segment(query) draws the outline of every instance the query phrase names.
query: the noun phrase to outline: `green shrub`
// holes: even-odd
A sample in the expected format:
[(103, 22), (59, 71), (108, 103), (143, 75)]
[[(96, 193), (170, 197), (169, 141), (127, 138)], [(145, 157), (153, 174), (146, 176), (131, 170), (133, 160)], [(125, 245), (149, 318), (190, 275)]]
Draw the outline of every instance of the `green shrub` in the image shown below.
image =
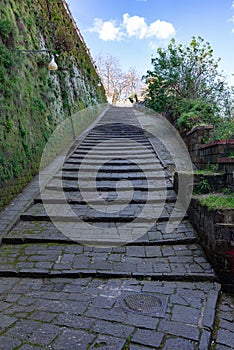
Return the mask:
[(199, 183), (194, 191), (194, 193), (199, 194), (206, 194), (210, 192), (211, 192), (211, 187), (207, 179), (204, 179), (199, 182), (201, 183)]
[(217, 116), (217, 109), (212, 105), (200, 99), (195, 100), (187, 99), (183, 99), (178, 102), (176, 109), (177, 113), (179, 112), (180, 116), (178, 120), (178, 126), (182, 128), (185, 131), (187, 131), (198, 125), (210, 124), (212, 125), (216, 123), (219, 119)]
[(182, 114), (179, 118), (177, 122), (179, 127), (183, 129), (185, 131), (192, 129), (194, 126), (199, 125), (202, 121), (201, 117), (194, 112), (191, 111), (189, 112), (182, 113)]
[(226, 139), (234, 139), (234, 117), (230, 118), (222, 118), (214, 125), (214, 129), (212, 137), (210, 140), (210, 141), (214, 141)]

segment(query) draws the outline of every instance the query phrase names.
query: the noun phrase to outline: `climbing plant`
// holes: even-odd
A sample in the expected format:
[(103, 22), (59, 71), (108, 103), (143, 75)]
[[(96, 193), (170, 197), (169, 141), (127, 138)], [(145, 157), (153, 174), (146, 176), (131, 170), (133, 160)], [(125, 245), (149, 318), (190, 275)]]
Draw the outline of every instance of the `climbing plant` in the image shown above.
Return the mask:
[[(46, 143), (56, 126), (63, 120), (69, 116), (70, 111), (76, 111), (91, 105), (105, 102), (105, 94), (103, 88), (97, 85), (99, 78), (84, 44), (78, 35), (74, 26), (64, 7), (62, 0), (49, 0), (49, 8), (46, 0), (36, 2), (27, 0), (15, 1), (4, 1), (4, 6), (0, 6), (0, 207), (22, 188), (38, 171), (41, 155)], [(51, 56), (45, 53), (32, 54), (22, 53), (22, 50), (40, 50), (45, 48), (51, 50), (56, 56), (60, 71), (54, 72), (49, 72), (47, 67)], [(89, 69), (89, 77), (87, 80), (87, 69)]]

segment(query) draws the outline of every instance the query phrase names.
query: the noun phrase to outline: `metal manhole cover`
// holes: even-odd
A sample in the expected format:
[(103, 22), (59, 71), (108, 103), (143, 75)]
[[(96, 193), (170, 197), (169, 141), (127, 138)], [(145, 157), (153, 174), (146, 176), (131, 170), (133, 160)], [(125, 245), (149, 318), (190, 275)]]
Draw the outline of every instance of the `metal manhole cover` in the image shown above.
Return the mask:
[(153, 316), (163, 316), (165, 312), (166, 303), (167, 301), (167, 297), (163, 296), (158, 296), (150, 294), (144, 293), (131, 293), (133, 294), (124, 295), (122, 298), (122, 303), (121, 301), (122, 307), (126, 310), (131, 311), (137, 313), (145, 314)]

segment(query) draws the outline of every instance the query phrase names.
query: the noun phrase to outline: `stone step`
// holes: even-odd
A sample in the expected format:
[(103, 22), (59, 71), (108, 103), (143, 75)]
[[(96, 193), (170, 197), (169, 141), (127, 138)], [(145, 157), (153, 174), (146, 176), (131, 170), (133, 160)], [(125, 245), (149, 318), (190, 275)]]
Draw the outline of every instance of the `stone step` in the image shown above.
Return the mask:
[[(145, 180), (146, 176), (141, 173), (137, 173), (135, 174), (133, 173), (130, 174), (126, 173), (122, 173), (124, 174), (119, 173), (112, 175), (109, 173), (102, 173), (98, 172), (98, 174), (96, 178), (97, 181), (112, 181), (127, 180), (131, 181), (138, 180)], [(52, 178), (56, 179), (73, 180), (77, 180), (78, 182), (78, 176), (79, 175), (74, 172), (64, 171), (60, 171)], [(147, 179), (150, 180), (160, 180), (169, 179), (169, 174), (165, 174), (157, 173), (153, 172), (151, 176), (150, 173), (147, 173)], [(92, 176), (93, 175), (88, 173), (85, 177), (81, 175), (80, 174), (79, 179), (84, 180), (88, 180), (94, 177)]]
[[(101, 172), (106, 172), (104, 173), (110, 172), (114, 174), (115, 173), (138, 173), (143, 171), (140, 167), (140, 163), (139, 166), (132, 165), (128, 166), (124, 165), (125, 166), (114, 166), (102, 165), (100, 171)], [(163, 171), (162, 167), (157, 166), (157, 167), (150, 164), (146, 164), (145, 166), (144, 164), (144, 173), (150, 172), (159, 171), (163, 172)], [(62, 168), (63, 171), (78, 171), (79, 169), (74, 163), (70, 164), (65, 163)], [(86, 171), (90, 172), (93, 170), (93, 166), (88, 164), (87, 164), (84, 170), (82, 167), (82, 171)]]
[[(92, 155), (111, 155), (115, 156), (119, 154), (120, 158), (124, 158), (126, 156), (135, 158), (133, 157), (136, 156), (150, 156), (152, 159), (152, 161), (154, 156), (155, 158), (155, 154), (152, 150), (144, 149), (135, 150), (123, 149), (107, 149), (109, 148), (103, 149), (96, 149), (96, 147), (95, 147), (90, 150)], [(85, 150), (79, 148), (78, 150), (73, 153), (76, 154), (86, 154), (89, 152)]]
[[(97, 204), (100, 202), (103, 204), (103, 200), (114, 200), (118, 199), (118, 204), (125, 203), (129, 203), (130, 199), (132, 203), (140, 204), (145, 203), (146, 199), (148, 203), (155, 202), (163, 203), (165, 200), (165, 193), (161, 191), (151, 191), (151, 195), (149, 199), (146, 192), (141, 192), (139, 191), (134, 193), (134, 197), (132, 199), (132, 191), (126, 191), (121, 193), (121, 197), (116, 195), (116, 191), (100, 193), (100, 200), (99, 202), (96, 197), (96, 192), (88, 192), (88, 197), (90, 205), (92, 204)], [(80, 192), (71, 192), (67, 191), (64, 195), (64, 191), (58, 191), (50, 190), (46, 189), (42, 194), (42, 196), (37, 197), (35, 201), (39, 200), (41, 202), (42, 197), (44, 202), (49, 201), (60, 203), (64, 203), (64, 199), (68, 202), (80, 204), (85, 204), (84, 200)], [(167, 190), (166, 202), (175, 202), (177, 197), (176, 198), (176, 193), (172, 190)]]
[(132, 136), (133, 135), (144, 135), (144, 131), (140, 126), (126, 125), (121, 124), (117, 125), (113, 125), (112, 123), (104, 124), (103, 123), (100, 125), (98, 125), (90, 131), (89, 135), (102, 135), (103, 133), (107, 135), (111, 134), (122, 135), (124, 134)]
[[(120, 145), (118, 144), (120, 143), (115, 140), (105, 140), (105, 142), (103, 145), (102, 141), (104, 140), (100, 139), (99, 141), (90, 141), (86, 139), (84, 139), (81, 143), (79, 147), (81, 146), (84, 147), (93, 147), (93, 146), (101, 148), (112, 148), (119, 147)], [(147, 140), (139, 142), (139, 146), (140, 148), (143, 146), (150, 149), (153, 149), (151, 143)], [(130, 147), (129, 146), (129, 142), (121, 141), (121, 147), (126, 148)]]
[[(111, 150), (139, 150), (137, 149), (142, 150), (142, 144), (138, 146), (134, 145), (133, 145), (130, 143), (120, 143), (116, 141), (117, 142), (111, 142), (113, 143), (108, 142), (97, 144), (95, 142), (95, 149), (106, 150), (106, 149)], [(83, 144), (83, 141), (79, 146), (78, 150), (79, 149), (84, 150), (89, 150), (93, 148), (94, 144), (91, 144), (89, 147), (87, 144)], [(152, 145), (148, 142), (147, 141), (147, 145), (150, 150), (154, 150), (153, 149)]]
[[(171, 189), (173, 188), (171, 182), (162, 178), (161, 180), (157, 179), (150, 179), (146, 180), (138, 179), (136, 180), (121, 180), (125, 182), (127, 181), (127, 185), (118, 185), (119, 181), (114, 182), (107, 180), (97, 180), (95, 183), (97, 191), (111, 191), (109, 192), (117, 191), (119, 192), (129, 190), (127, 191), (131, 191), (131, 187), (128, 184), (129, 181), (131, 182), (131, 186), (134, 187), (134, 191), (157, 191)], [(46, 189), (58, 190), (73, 191), (77, 191), (81, 188), (90, 192), (94, 190), (92, 186), (94, 184), (88, 178), (82, 181), (81, 179), (77, 180), (62, 180), (58, 178), (54, 178), (46, 185)]]
[(126, 141), (126, 140), (133, 141), (141, 143), (142, 142), (149, 142), (147, 138), (144, 136), (134, 135), (129, 135), (125, 134), (125, 135), (112, 134), (108, 135), (104, 134), (101, 134), (96, 136), (94, 135), (90, 135), (85, 138), (86, 141), (93, 141), (98, 143), (102, 142), (116, 139), (120, 140), (122, 139)]
[[(20, 215), (21, 220), (28, 221), (54, 221), (77, 222), (78, 219), (85, 222), (94, 222), (101, 223), (105, 222), (110, 223), (121, 223), (132, 222), (136, 217), (138, 221), (148, 224), (152, 222), (152, 226), (157, 221), (159, 222), (168, 221), (173, 208), (166, 204), (163, 209), (161, 203), (147, 203), (147, 212), (145, 212), (143, 217), (141, 214), (144, 208), (144, 204), (141, 205), (137, 204), (122, 205), (118, 204), (112, 204), (111, 202), (106, 205), (97, 205), (94, 207), (87, 205), (82, 205), (74, 204), (65, 206), (62, 204), (48, 204), (44, 205), (39, 203), (35, 204), (24, 213)], [(182, 219), (185, 214), (181, 213)], [(180, 214), (177, 210), (178, 215)]]
[(137, 125), (129, 125), (124, 122), (121, 121), (120, 123), (108, 123), (110, 122), (105, 123), (103, 121), (90, 131), (90, 134), (94, 134), (98, 135), (103, 133), (108, 134), (122, 134), (135, 135), (139, 135), (144, 134), (144, 131), (139, 124)]
[[(127, 349), (208, 349), (212, 343), (212, 335), (216, 335), (213, 327), (215, 320), (215, 311), (220, 289), (216, 275), (199, 244), (198, 236), (188, 221), (184, 218), (170, 233), (168, 229), (168, 219), (174, 207), (168, 203), (177, 199), (173, 190), (167, 191), (167, 203), (164, 207), (164, 191), (152, 189), (148, 200), (146, 191), (134, 191), (134, 199), (129, 207), (132, 211), (126, 213), (129, 219), (133, 219), (134, 209), (138, 210), (145, 205), (158, 203), (158, 208), (165, 207), (163, 214), (165, 221), (158, 221), (147, 226), (147, 220), (135, 222), (132, 229), (131, 223), (111, 221), (106, 213), (107, 222), (73, 222), (68, 216), (68, 221), (61, 222), (61, 218), (77, 208), (83, 216), (88, 214), (81, 210), (90, 210), (79, 192), (46, 190), (41, 194), (45, 201), (45, 206), (55, 211), (58, 221), (40, 221), (46, 213), (40, 197), (36, 198), (35, 203), (24, 213), (30, 221), (18, 220), (15, 225), (3, 238), (0, 251), (1, 305), (2, 316), (0, 341), (2, 349), (15, 348), (58, 348), (77, 347), (83, 349)], [(119, 138), (120, 133), (129, 139), (138, 139), (134, 127), (120, 125), (111, 130), (112, 126), (100, 125), (106, 121), (116, 124), (116, 119), (123, 123), (133, 123), (141, 130), (132, 109), (112, 107), (104, 116), (99, 126), (93, 130), (94, 145), (110, 137)], [(139, 170), (118, 171), (114, 172), (110, 169), (98, 173), (105, 182), (112, 175), (111, 183), (127, 176), (140, 180), (144, 174)], [(87, 200), (98, 208), (103, 202), (111, 201), (107, 208), (123, 209), (116, 205), (116, 191), (100, 193), (100, 198), (95, 202), (95, 191), (90, 189)], [(126, 204), (133, 193), (128, 190), (120, 192), (122, 196), (117, 205)], [(67, 164), (63, 173), (71, 177), (78, 171), (79, 167)], [(161, 185), (162, 168), (156, 170), (156, 178), (151, 171), (144, 171), (153, 180), (158, 179)], [(126, 303), (127, 297), (131, 297), (131, 304)], [(104, 219), (100, 214), (94, 220)], [(140, 142), (146, 144), (145, 135)], [(18, 210), (12, 205), (13, 214)], [(87, 175), (87, 179), (91, 170), (87, 169)]]
[[(71, 198), (67, 196), (67, 192), (66, 194), (66, 198), (59, 198), (58, 191), (55, 191), (57, 195), (52, 198), (38, 197), (34, 199), (34, 203), (37, 204), (43, 203), (46, 204), (73, 204), (84, 205), (88, 203), (84, 200), (76, 198), (72, 199), (72, 195)], [(145, 204), (145, 200), (143, 199), (132, 199), (130, 204)], [(103, 204), (103, 200), (89, 200), (89, 205), (99, 205)], [(118, 200), (119, 205), (127, 205), (129, 204), (129, 200), (125, 199), (126, 200), (122, 199), (123, 200)], [(159, 198), (159, 199), (148, 200), (147, 202), (152, 203), (163, 203), (163, 200)], [(171, 198), (170, 197), (166, 199), (166, 203), (174, 203), (176, 199), (174, 198), (175, 197)]]
[[(63, 231), (62, 231), (51, 222), (35, 221), (19, 221), (13, 229), (8, 234), (3, 237), (2, 243), (7, 244), (37, 243), (46, 243), (73, 242), (69, 236), (66, 236), (63, 232), (70, 232), (70, 226), (68, 222), (66, 229), (66, 223), (63, 224)], [(154, 245), (170, 245), (195, 243), (199, 241), (196, 233), (189, 222), (184, 220), (170, 233), (166, 232), (166, 223), (157, 223), (152, 226), (149, 231), (138, 238), (134, 241), (127, 244), (129, 245), (145, 245), (149, 246)], [(83, 228), (83, 235), (86, 236), (87, 228)], [(139, 223), (136, 229), (141, 230), (142, 226)], [(109, 227), (108, 223), (103, 223), (103, 226), (107, 228)]]
[(216, 276), (211, 266), (207, 261), (206, 257), (201, 248), (197, 244), (177, 245), (170, 246), (166, 245), (158, 246), (132, 246), (105, 248), (92, 247), (75, 244), (39, 244), (23, 245), (2, 245), (0, 253), (0, 276), (37, 277), (60, 277), (64, 276), (69, 277), (94, 276), (105, 277), (127, 277), (148, 278), (167, 281), (167, 280), (200, 281), (208, 280), (212, 281), (216, 281)]
[[(112, 152), (104, 154), (105, 153), (95, 152), (97, 153), (74, 152), (70, 157), (65, 160), (75, 159), (79, 159), (84, 160), (85, 157), (87, 162), (88, 161), (97, 159), (99, 160), (104, 158), (107, 157), (109, 162), (114, 164), (121, 165), (129, 165), (130, 162), (135, 162), (135, 158), (139, 164), (143, 164), (146, 162), (153, 163), (159, 163), (159, 159), (155, 157), (157, 156), (156, 155), (151, 153), (151, 155), (147, 154), (143, 157), (139, 156), (138, 154), (134, 155), (130, 154), (132, 153), (127, 153), (123, 155), (123, 153), (119, 153), (119, 158), (113, 156), (117, 155), (113, 153)], [(110, 159), (110, 157), (113, 157), (113, 158)]]
[(143, 161), (144, 163), (144, 159), (150, 160), (153, 164), (155, 162), (159, 163), (159, 161), (156, 157), (156, 155), (151, 152), (147, 153), (144, 153), (141, 155), (137, 153), (134, 154), (130, 152), (125, 152), (125, 153), (120, 151), (116, 152), (107, 152), (109, 151), (103, 152), (94, 152), (93, 149), (91, 153), (90, 153), (83, 151), (77, 151), (73, 153), (73, 155), (68, 158), (79, 158), (83, 159), (86, 156), (88, 160), (93, 159), (99, 159), (108, 158), (108, 160), (113, 161), (119, 162), (120, 164), (124, 161), (133, 162), (136, 160), (139, 162)]
[[(143, 172), (138, 170), (139, 171), (131, 171), (127, 172), (123, 171), (113, 171), (109, 168), (105, 168), (105, 170), (103, 170), (103, 166), (98, 172), (97, 176), (101, 177), (110, 178), (110, 177), (117, 178), (117, 180), (124, 179), (134, 178), (138, 179), (143, 177), (142, 176), (149, 178), (154, 178), (160, 176), (161, 176), (161, 174), (165, 175), (165, 178), (171, 178), (171, 174), (167, 171), (162, 171), (162, 169), (161, 168), (157, 168), (149, 170)], [(59, 173), (61, 173), (65, 176), (72, 173), (76, 176), (77, 174), (77, 177), (79, 172), (79, 168), (80, 167), (68, 165), (70, 166), (65, 166), (61, 169), (60, 169)], [(89, 178), (92, 177), (92, 172), (88, 170), (82, 169), (82, 172), (85, 171), (85, 178)], [(79, 175), (82, 177), (83, 179), (83, 175)], [(57, 176), (56, 174), (55, 177)]]
[[(123, 186), (116, 188), (116, 186), (110, 185), (104, 185), (100, 186), (96, 185), (96, 191), (101, 192), (111, 192), (115, 193), (115, 198), (118, 192), (118, 196), (119, 195), (124, 192), (128, 191), (129, 195), (129, 199), (130, 198), (132, 197), (132, 193), (130, 190), (130, 186)], [(46, 190), (60, 191), (67, 192), (75, 192), (80, 191), (80, 187), (77, 185), (68, 184), (64, 185), (60, 184), (56, 185), (57, 184), (49, 184), (45, 186)], [(145, 192), (145, 193), (157, 191), (165, 191), (172, 190), (173, 186), (169, 183), (167, 187), (166, 188), (163, 184), (161, 187), (154, 188), (156, 187), (152, 186), (150, 187), (146, 185), (138, 185), (134, 186), (134, 192)], [(86, 192), (86, 193), (90, 192), (93, 193), (95, 189), (89, 186), (85, 187), (83, 183), (82, 188), (82, 190)], [(100, 193), (100, 197), (102, 196)]]
[(146, 140), (146, 138), (143, 128), (142, 130), (138, 129), (137, 131), (132, 131), (131, 128), (128, 128), (128, 130), (122, 129), (121, 127), (117, 129), (114, 130), (112, 126), (113, 125), (105, 125), (102, 127), (99, 126), (99, 130), (95, 129), (92, 129), (87, 137), (99, 137), (103, 136), (112, 137), (112, 136), (121, 137), (125, 136), (130, 137), (144, 137)]
[[(166, 170), (162, 170), (162, 168), (158, 167), (154, 169), (150, 171), (150, 170), (144, 171), (144, 173), (139, 171), (135, 172), (120, 172), (102, 171), (102, 168), (99, 169), (98, 174), (97, 173), (98, 178), (110, 179), (114, 179), (118, 180), (123, 179), (139, 179), (147, 177), (147, 179), (152, 179), (157, 178), (162, 176), (165, 178), (171, 178), (171, 173), (170, 173)], [(65, 168), (59, 170), (54, 177), (60, 176), (58, 177), (69, 175), (78, 177), (78, 173), (79, 169), (78, 167), (71, 167), (68, 170), (66, 166)], [(92, 172), (88, 172), (85, 174), (85, 178), (92, 178), (93, 176)], [(80, 174), (80, 179), (84, 177)]]

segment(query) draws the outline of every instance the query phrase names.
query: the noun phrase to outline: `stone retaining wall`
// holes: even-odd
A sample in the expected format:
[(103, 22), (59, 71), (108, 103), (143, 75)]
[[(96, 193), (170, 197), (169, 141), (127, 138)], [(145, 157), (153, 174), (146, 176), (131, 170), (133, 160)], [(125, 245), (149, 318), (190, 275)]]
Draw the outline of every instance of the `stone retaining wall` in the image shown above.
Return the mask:
[(225, 176), (225, 186), (233, 190), (234, 188), (234, 157), (230, 157), (230, 155), (234, 154), (234, 139), (226, 140), (222, 140), (204, 144), (204, 141), (208, 139), (212, 133), (213, 127), (211, 126), (197, 126), (189, 132), (184, 136), (184, 140), (190, 153), (191, 159), (195, 166), (199, 169), (204, 169), (212, 165), (217, 166), (217, 170), (224, 172)]
[(204, 167), (205, 164), (216, 164), (218, 163), (220, 159), (225, 158), (229, 156), (229, 154), (234, 153), (234, 140), (229, 139), (231, 140), (223, 140), (217, 141), (199, 146), (199, 148), (198, 152), (200, 160), (200, 164)]
[(234, 191), (234, 157), (230, 157), (232, 158), (222, 158), (218, 159), (219, 169), (219, 170), (224, 172), (226, 175), (226, 186), (230, 188), (230, 189)]
[(203, 169), (208, 164), (217, 164), (221, 158), (227, 158), (230, 154), (234, 153), (234, 139), (226, 140), (221, 140), (210, 143), (204, 143), (211, 135), (214, 126), (198, 126), (194, 128), (184, 136), (184, 140), (187, 146), (193, 162), (198, 169)]
[(198, 233), (200, 238), (200, 242), (204, 249), (210, 261), (213, 265), (221, 280), (223, 279), (231, 281), (234, 275), (234, 209), (226, 210), (210, 210), (205, 206), (201, 205), (198, 199), (192, 198), (188, 211), (190, 221)]
[(204, 182), (207, 183), (207, 192), (213, 191), (218, 192), (216, 191), (220, 191), (225, 188), (226, 184), (226, 175), (224, 174), (216, 173), (212, 174), (208, 174), (204, 173), (205, 174), (194, 174), (194, 190), (195, 192), (198, 191), (197, 193), (206, 193), (206, 191), (202, 192), (202, 185)]
[(213, 130), (213, 126), (209, 125), (210, 126), (198, 126), (194, 128), (185, 135), (184, 136), (184, 140), (187, 147), (189, 151), (191, 158), (192, 161), (198, 169), (202, 169), (205, 161), (201, 156), (199, 152), (200, 146), (200, 145), (204, 144), (204, 141), (208, 139), (210, 137)]

